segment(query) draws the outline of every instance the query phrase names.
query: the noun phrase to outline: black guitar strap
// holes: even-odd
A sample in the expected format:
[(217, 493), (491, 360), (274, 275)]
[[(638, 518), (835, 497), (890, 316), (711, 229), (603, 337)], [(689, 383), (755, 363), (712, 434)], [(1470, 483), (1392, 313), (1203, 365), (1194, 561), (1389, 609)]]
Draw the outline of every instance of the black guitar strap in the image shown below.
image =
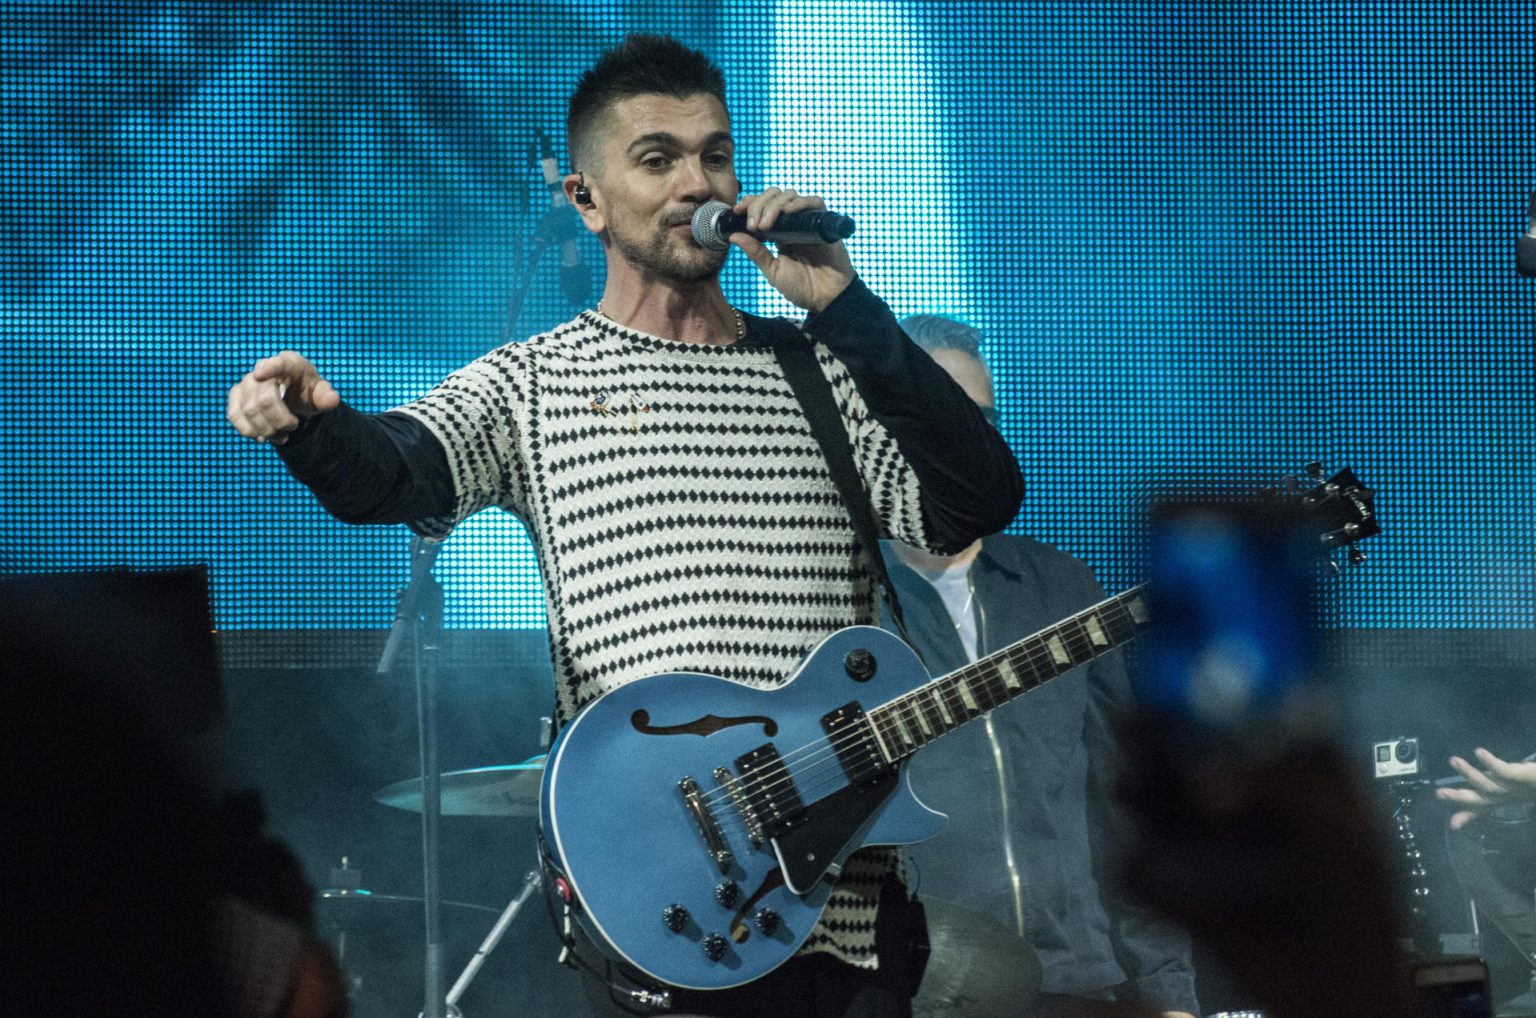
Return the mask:
[(869, 569), (879, 584), (889, 616), (905, 642), (912, 646), (898, 598), (879, 549), (879, 537), (872, 506), (856, 467), (850, 443), (829, 382), (818, 365), (811, 341), (794, 323), (784, 319), (763, 320), (772, 330), (772, 347), (785, 375), (803, 410), (849, 513), (855, 536), (865, 554)]

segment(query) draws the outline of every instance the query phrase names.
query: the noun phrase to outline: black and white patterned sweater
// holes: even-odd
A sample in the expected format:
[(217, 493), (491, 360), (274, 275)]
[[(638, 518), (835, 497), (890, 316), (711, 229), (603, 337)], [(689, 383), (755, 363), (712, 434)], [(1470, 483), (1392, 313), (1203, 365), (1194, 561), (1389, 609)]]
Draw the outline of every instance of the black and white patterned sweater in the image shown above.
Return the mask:
[[(408, 469), (384, 494), (311, 484), (334, 513), (357, 522), (402, 518), (426, 537), (444, 538), (456, 523), (491, 505), (513, 512), (528, 526), (543, 572), (559, 712), (566, 721), (585, 703), (630, 680), (661, 672), (703, 672), (767, 688), (781, 682), (810, 648), (839, 627), (876, 622), (874, 588), (828, 468), (772, 350), (770, 323), (751, 319), (747, 341), (723, 347), (685, 344), (636, 333), (588, 311), (548, 333), (496, 349), (446, 379), (422, 398), (377, 419)], [(980, 534), (989, 510), (992, 530), (1000, 529), (1017, 509), (1017, 466), (968, 399), (932, 361), (903, 337), (890, 311), (857, 280), (831, 307), (805, 324), (830, 383), (883, 535), (939, 551), (959, 550)], [(874, 849), (851, 858), (805, 950), (826, 951), (856, 966), (875, 967), (874, 920), (881, 879), (900, 864), (896, 850)], [(283, 456), (305, 482), (317, 435), (299, 434)], [(331, 430), (335, 454), (357, 439), (355, 421)], [(390, 459), (375, 437), (371, 458)]]

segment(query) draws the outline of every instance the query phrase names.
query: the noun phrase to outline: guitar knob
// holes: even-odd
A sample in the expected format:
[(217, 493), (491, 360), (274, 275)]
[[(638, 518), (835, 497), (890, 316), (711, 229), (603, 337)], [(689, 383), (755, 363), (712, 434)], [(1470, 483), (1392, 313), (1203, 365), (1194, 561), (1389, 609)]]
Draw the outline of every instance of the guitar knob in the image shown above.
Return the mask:
[(662, 920), (667, 929), (675, 933), (684, 931), (691, 918), (688, 911), (684, 906), (675, 903), (667, 906), (662, 910)]
[(860, 682), (867, 681), (874, 676), (876, 669), (876, 659), (870, 651), (864, 648), (856, 648), (845, 654), (844, 665), (846, 673), (853, 679)]
[(740, 898), (740, 887), (734, 880), (723, 880), (714, 887), (714, 897), (720, 905), (728, 909), (733, 908)]
[(728, 943), (725, 937), (717, 932), (711, 932), (705, 936), (701, 942), (701, 948), (705, 956), (712, 962), (718, 962), (724, 957), (728, 948)]
[(753, 923), (764, 936), (771, 936), (780, 926), (780, 916), (775, 910), (763, 908), (756, 911), (753, 917)]

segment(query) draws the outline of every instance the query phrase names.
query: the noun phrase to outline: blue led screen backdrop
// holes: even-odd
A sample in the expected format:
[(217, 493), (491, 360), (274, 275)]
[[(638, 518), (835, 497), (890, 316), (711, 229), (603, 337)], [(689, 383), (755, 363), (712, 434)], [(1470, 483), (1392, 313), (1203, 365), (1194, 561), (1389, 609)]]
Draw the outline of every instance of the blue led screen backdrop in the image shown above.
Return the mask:
[[(266, 449), (239, 440), (223, 419), (225, 391), (257, 358), (290, 347), (313, 357), (351, 403), (372, 411), (403, 402), (499, 341), (546, 194), (532, 153), (538, 131), (560, 141), (564, 99), (580, 71), (627, 30), (668, 31), (712, 53), (728, 73), (744, 184), (795, 186), (858, 218), (854, 262), (898, 313), (957, 313), (985, 330), (1007, 436), (1024, 463), (1030, 493), (1015, 527), (1085, 556), (1110, 588), (1137, 580), (1131, 530), (1137, 500), (1159, 477), (1272, 476), (1315, 458), (1355, 466), (1376, 488), (1389, 532), (1338, 598), (1338, 620), (1361, 627), (1528, 627), (1536, 581), (1531, 462), (1535, 282), (1513, 276), (1514, 239), (1536, 171), (1536, 82), (1529, 3), (809, 3), (200, 3), (7, 4), (0, 13), (0, 296), (5, 378), (2, 571), (209, 562), (222, 628), (344, 628), (385, 626), (407, 563), (404, 528), (352, 529), (328, 519)], [(534, 554), (515, 519), (484, 513), (451, 538), (439, 559), (452, 627), (538, 627), (543, 617)], [(572, 316), (547, 256), (511, 335), (521, 338)], [(727, 292), (749, 311), (786, 310), (738, 255), (726, 269)], [(580, 245), (600, 293), (600, 248), (587, 237)]]

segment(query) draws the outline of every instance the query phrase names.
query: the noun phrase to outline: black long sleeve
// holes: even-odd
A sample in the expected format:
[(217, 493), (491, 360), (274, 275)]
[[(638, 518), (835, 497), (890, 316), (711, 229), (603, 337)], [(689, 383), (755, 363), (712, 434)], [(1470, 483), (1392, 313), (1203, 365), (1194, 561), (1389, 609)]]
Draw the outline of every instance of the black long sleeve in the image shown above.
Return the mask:
[(1022, 501), (1023, 483), (1019, 464), (999, 434), (983, 417), (970, 397), (934, 360), (905, 334), (889, 307), (856, 278), (826, 309), (807, 318), (804, 330), (845, 364), (871, 414), (890, 432), (902, 454), (920, 479), (924, 515), (930, 526), (933, 551), (955, 554), (980, 537), (1001, 531), (1015, 518)]
[(283, 444), (274, 447), (294, 477), (309, 488), (328, 512), (344, 522), (358, 524), (385, 524), (420, 521), (453, 515), (456, 497), (446, 456), (440, 443), (420, 421), (398, 412), (368, 416), (344, 404), (308, 419)]

